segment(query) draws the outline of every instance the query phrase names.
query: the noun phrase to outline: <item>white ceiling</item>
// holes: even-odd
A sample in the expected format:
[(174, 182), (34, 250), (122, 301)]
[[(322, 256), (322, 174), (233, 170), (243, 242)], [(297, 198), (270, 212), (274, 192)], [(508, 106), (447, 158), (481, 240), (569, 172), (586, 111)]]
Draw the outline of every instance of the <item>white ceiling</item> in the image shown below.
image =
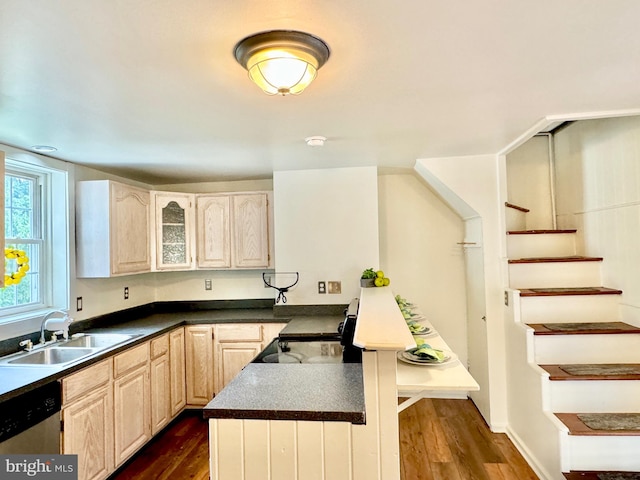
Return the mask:
[[(412, 167), (416, 159), (498, 152), (546, 115), (639, 108), (640, 104), (640, 1), (636, 0), (332, 0), (0, 0), (0, 142), (27, 149), (36, 143), (57, 146), (53, 156), (155, 184), (270, 177), (275, 170), (353, 166)], [(254, 86), (232, 56), (235, 43), (247, 35), (271, 29), (303, 30), (320, 37), (331, 47), (331, 57), (309, 89), (299, 96), (269, 97)], [(305, 146), (304, 137), (321, 134), (329, 139), (323, 148)]]

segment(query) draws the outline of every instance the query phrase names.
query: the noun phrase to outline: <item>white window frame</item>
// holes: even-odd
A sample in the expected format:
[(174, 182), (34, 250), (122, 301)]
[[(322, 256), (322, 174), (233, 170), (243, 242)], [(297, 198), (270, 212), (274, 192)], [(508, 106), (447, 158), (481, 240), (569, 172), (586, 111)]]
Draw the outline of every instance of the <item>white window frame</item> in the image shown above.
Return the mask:
[(45, 241), (41, 254), (46, 259), (43, 263), (41, 274), (42, 280), (42, 305), (27, 311), (5, 314), (0, 311), (0, 340), (11, 338), (38, 331), (43, 317), (50, 309), (69, 309), (71, 280), (70, 275), (72, 218), (69, 207), (70, 189), (72, 183), (72, 168), (70, 164), (29, 152), (22, 151), (11, 147), (0, 145), (0, 149), (5, 152), (5, 170), (31, 173), (41, 176), (43, 184), (41, 203), (43, 216), (42, 235)]
[[(7, 175), (24, 178), (32, 181), (34, 185), (33, 194), (34, 238), (28, 239), (8, 237), (5, 230), (5, 246), (16, 245), (40, 245), (38, 257), (42, 260), (38, 266), (38, 286), (39, 298), (37, 302), (13, 307), (0, 308), (0, 318), (31, 311), (41, 309), (50, 303), (48, 296), (50, 283), (48, 261), (51, 249), (47, 248), (48, 244), (45, 229), (47, 220), (43, 206), (43, 197), (46, 193), (48, 178), (46, 174), (10, 164), (6, 164), (4, 173), (6, 180)], [(33, 256), (31, 256), (31, 271), (35, 269)], [(7, 194), (5, 190), (5, 199)]]

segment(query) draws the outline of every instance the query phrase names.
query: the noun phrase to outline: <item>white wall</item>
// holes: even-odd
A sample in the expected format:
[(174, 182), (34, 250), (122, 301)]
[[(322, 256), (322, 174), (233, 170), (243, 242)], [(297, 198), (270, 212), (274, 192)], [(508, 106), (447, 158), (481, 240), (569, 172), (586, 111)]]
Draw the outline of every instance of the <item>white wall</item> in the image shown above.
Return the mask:
[(640, 234), (640, 117), (621, 117), (617, 118), (578, 121), (560, 130), (555, 137), (556, 159), (558, 227), (563, 228), (577, 228), (584, 254), (604, 257), (602, 272), (605, 286), (623, 289), (621, 313), (624, 320), (640, 326), (640, 284), (637, 271), (640, 264), (640, 250), (637, 245)]
[(535, 136), (506, 156), (508, 201), (516, 205), (530, 210), (526, 216), (526, 223), (527, 229), (553, 229), (551, 194), (551, 175), (549, 153), (549, 141), (547, 136)]
[(417, 305), (465, 365), (467, 357), (466, 326), (466, 302), (463, 248), (458, 243), (464, 239), (464, 225), (460, 217), (439, 199), (416, 174), (410, 170), (406, 173), (379, 175), (378, 180), (380, 244), (380, 266), (391, 280), (391, 289)]
[[(482, 240), (486, 311), (487, 350), (483, 358), (473, 359), (478, 368), (486, 368), (488, 372), (488, 383), (480, 385), (480, 391), (471, 394), (476, 404), (492, 429), (502, 431), (506, 430), (507, 420), (507, 392), (505, 362), (505, 340), (503, 306), (504, 291), (503, 268), (505, 249), (504, 202), (506, 198), (506, 190), (500, 180), (506, 175), (504, 157), (489, 155), (425, 159), (418, 159), (414, 168), (464, 218), (470, 219), (477, 214), (482, 220)], [(481, 376), (477, 381), (483, 381)]]
[[(300, 283), (287, 294), (288, 304), (345, 304), (358, 295), (360, 274), (366, 267), (379, 268), (378, 227), (378, 202), (377, 171), (376, 167), (360, 167), (317, 170), (281, 171), (274, 173), (275, 272), (300, 272)], [(340, 281), (342, 294), (317, 294), (317, 281)]]

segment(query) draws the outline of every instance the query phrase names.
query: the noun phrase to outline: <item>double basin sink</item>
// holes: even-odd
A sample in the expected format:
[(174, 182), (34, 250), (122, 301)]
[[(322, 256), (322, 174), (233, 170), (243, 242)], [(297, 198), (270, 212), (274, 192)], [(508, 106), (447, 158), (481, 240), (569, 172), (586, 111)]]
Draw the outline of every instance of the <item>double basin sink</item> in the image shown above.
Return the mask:
[(80, 334), (68, 340), (61, 341), (40, 347), (36, 346), (34, 350), (16, 353), (0, 359), (0, 366), (62, 366), (111, 348), (135, 338), (140, 335), (108, 333), (96, 333), (94, 334)]

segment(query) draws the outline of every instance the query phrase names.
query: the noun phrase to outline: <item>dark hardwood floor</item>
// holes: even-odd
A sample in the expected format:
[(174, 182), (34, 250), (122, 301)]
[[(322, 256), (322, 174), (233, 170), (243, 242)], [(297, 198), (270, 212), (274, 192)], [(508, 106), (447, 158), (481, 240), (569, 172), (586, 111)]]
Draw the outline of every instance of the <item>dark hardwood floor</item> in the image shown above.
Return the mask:
[(401, 476), (402, 480), (537, 480), (538, 478), (505, 434), (492, 433), (475, 406), (470, 400), (424, 399), (399, 414), (400, 434)]
[[(400, 434), (401, 480), (534, 480), (538, 479), (519, 453), (504, 434), (495, 434), (490, 431), (473, 403), (469, 400), (423, 399), (399, 414)], [(195, 412), (187, 412), (181, 416), (122, 469), (112, 476), (112, 480), (208, 479), (208, 452), (207, 423)]]

